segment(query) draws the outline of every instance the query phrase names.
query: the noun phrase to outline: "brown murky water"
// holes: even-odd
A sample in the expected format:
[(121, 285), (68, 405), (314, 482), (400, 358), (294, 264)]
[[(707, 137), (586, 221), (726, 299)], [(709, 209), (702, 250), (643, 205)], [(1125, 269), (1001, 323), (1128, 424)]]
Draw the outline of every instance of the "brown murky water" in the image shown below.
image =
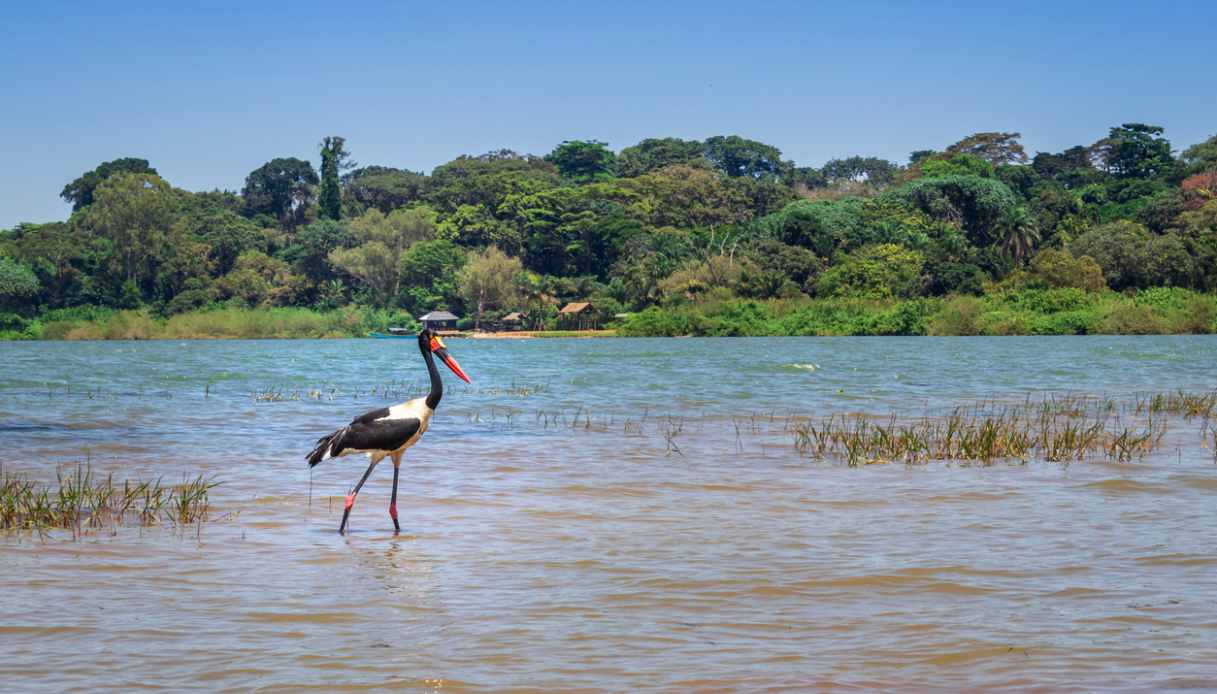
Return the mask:
[(789, 688), (1127, 690), (1217, 687), (1217, 468), (1197, 420), (1174, 422), (1162, 450), (1137, 462), (874, 465), (857, 468), (802, 458), (782, 424), (784, 414), (920, 412), (972, 399), (1072, 390), (1127, 398), (1144, 391), (1217, 386), (1217, 340), (1210, 338), (1043, 338), (1023, 340), (606, 340), (452, 344), (476, 387), (452, 389), (425, 438), (406, 460), (399, 503), (404, 533), (394, 537), (386, 509), (392, 472), (383, 467), (360, 495), (349, 538), (336, 535), (342, 495), (363, 470), (358, 458), (317, 467), (311, 480), (301, 458), (315, 437), (368, 408), (412, 394), (422, 370), (414, 350), (392, 341), (0, 345), (0, 434), (5, 468), (53, 478), (56, 464), (89, 457), (95, 470), (125, 476), (213, 474), (224, 483), (212, 496), (222, 520), (185, 531), (129, 528), (85, 537), (0, 536), (0, 688), (14, 691), (175, 690), (358, 691), (394, 688), (421, 691), (587, 690), (762, 691)]

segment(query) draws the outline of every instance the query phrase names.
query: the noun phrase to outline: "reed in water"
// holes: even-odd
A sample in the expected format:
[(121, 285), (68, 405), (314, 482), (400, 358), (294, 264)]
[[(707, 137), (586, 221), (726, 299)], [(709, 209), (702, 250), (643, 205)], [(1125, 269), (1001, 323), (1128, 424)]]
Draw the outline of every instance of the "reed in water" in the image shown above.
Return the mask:
[[(817, 459), (840, 459), (852, 466), (885, 462), (924, 463), (932, 461), (967, 461), (987, 464), (1002, 460), (1042, 460), (1050, 462), (1076, 462), (1099, 459), (1125, 463), (1143, 457), (1160, 446), (1167, 429), (1164, 416), (1154, 416), (1167, 409), (1142, 406), (1155, 401), (1158, 396), (1150, 396), (1123, 406), (1112, 399), (1083, 396), (1065, 396), (1013, 405), (980, 404), (957, 408), (945, 417), (926, 416), (903, 422), (895, 414), (884, 418), (832, 415), (817, 421), (800, 421), (792, 427), (797, 451)], [(1189, 408), (1168, 410), (1188, 417)]]
[(144, 527), (163, 524), (183, 527), (208, 521), (210, 509), (208, 493), (220, 483), (200, 475), (176, 485), (166, 485), (160, 480), (115, 482), (112, 474), (102, 478), (94, 476), (91, 466), (78, 464), (66, 472), (61, 467), (54, 484), (40, 483), (18, 473), (0, 470), (0, 530), (30, 530), (42, 533), (52, 530), (71, 530), (74, 538), (93, 531), (131, 525)]

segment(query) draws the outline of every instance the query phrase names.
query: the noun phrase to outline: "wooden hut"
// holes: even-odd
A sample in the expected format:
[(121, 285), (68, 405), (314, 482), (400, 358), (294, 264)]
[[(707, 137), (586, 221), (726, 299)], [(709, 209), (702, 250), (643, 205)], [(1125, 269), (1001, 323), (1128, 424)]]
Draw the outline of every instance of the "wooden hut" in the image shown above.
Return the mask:
[(517, 311), (509, 313), (500, 319), (500, 326), (503, 331), (518, 331), (523, 327), (524, 317), (522, 313)]
[(572, 302), (563, 307), (559, 312), (559, 325), (565, 329), (582, 330), (595, 330), (598, 322), (598, 315), (590, 302)]
[(430, 328), (436, 331), (442, 331), (455, 330), (458, 317), (447, 311), (440, 310), (438, 311), (432, 311), (418, 318), (424, 328)]

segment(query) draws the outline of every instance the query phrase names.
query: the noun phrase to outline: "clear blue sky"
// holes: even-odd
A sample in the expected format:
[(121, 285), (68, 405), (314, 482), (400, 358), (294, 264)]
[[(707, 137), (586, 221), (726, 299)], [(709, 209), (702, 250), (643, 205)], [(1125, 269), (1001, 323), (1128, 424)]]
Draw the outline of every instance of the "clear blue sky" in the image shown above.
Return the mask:
[(0, 113), (4, 141), (0, 181), (0, 226), (67, 218), (68, 208), (57, 197), (64, 184), (104, 160), (127, 156), (146, 157), (171, 184), (188, 189), (240, 188), (246, 173), (278, 155), (318, 159), (316, 145), (327, 134), (344, 135), (356, 162), (427, 170), (454, 157), (503, 147), (543, 154), (563, 139), (599, 138), (618, 150), (649, 136), (703, 137), (734, 133), (772, 143), (802, 166), (858, 153), (904, 161), (913, 149), (942, 147), (973, 131), (1020, 130), (1029, 152), (1093, 143), (1112, 125), (1135, 120), (1163, 125), (1177, 149), (1217, 133), (1217, 79), (1213, 70), (1217, 2), (994, 3), (872, 2), (652, 2), (484, 3), (241, 2), (180, 9), (161, 2), (81, 3), (38, 2), (7, 5), (0, 28)]

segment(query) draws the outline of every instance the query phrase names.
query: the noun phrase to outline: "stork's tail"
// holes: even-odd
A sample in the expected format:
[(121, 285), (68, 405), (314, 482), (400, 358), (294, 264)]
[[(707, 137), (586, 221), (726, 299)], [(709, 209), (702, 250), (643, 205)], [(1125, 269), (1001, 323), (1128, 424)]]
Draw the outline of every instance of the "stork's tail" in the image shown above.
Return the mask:
[(334, 432), (318, 439), (317, 445), (307, 457), (310, 468), (330, 458), (334, 457), (333, 452), (343, 435), (347, 433), (348, 427), (343, 427)]

